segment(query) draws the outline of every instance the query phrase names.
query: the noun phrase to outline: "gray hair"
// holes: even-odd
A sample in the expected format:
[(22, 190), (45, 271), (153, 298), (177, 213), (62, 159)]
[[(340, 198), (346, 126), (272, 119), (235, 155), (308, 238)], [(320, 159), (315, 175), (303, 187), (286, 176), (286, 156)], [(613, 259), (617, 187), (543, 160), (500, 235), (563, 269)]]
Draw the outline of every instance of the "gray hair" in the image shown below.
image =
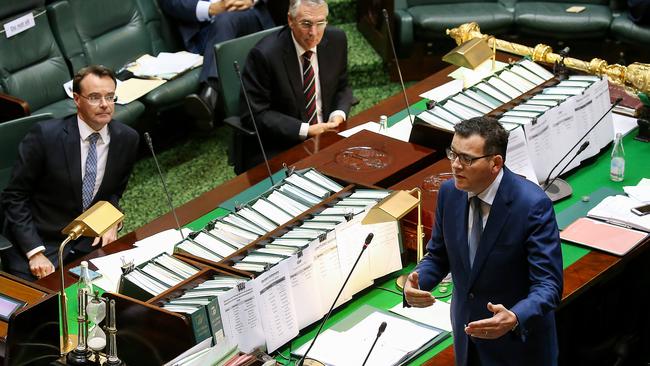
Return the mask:
[[(289, 10), (289, 14), (294, 20), (296, 16), (299, 8), (303, 2), (303, 0), (290, 0)], [(328, 3), (324, 0), (304, 0), (304, 2), (311, 6), (320, 6), (324, 5), (327, 9), (328, 7)]]

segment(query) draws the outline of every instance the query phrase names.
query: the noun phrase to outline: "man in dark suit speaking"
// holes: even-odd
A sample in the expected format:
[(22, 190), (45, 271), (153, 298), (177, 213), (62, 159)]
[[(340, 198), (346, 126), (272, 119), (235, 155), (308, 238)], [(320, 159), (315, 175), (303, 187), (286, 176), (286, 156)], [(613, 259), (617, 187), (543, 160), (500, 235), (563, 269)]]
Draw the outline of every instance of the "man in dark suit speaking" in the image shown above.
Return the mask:
[[(63, 119), (54, 119), (36, 124), (21, 142), (9, 184), (0, 196), (0, 201), (5, 217), (3, 231), (14, 246), (3, 252), (2, 265), (9, 272), (29, 280), (43, 277), (53, 272), (58, 265), (57, 253), (59, 245), (64, 238), (60, 231), (84, 211), (98, 201), (105, 200), (117, 206), (126, 186), (136, 158), (139, 140), (137, 132), (131, 128), (112, 119), (114, 110), (116, 82), (112, 71), (102, 66), (90, 66), (80, 70), (73, 79), (74, 100), (77, 107), (77, 114)], [(116, 225), (102, 237), (93, 241), (88, 238), (81, 238), (67, 245), (64, 258), (68, 257), (71, 249), (80, 254), (90, 252), (100, 241), (104, 245), (116, 239), (118, 230)]]
[(552, 204), (540, 187), (513, 173), (504, 166), (508, 135), (504, 128), (493, 119), (481, 117), (464, 121), (456, 125), (451, 147), (446, 150), (455, 177), (442, 185), (439, 191), (433, 232), (423, 259), (409, 276), (404, 288), (405, 299), (411, 306), (424, 307), (432, 305), (435, 300), (429, 291), (450, 271), (453, 277), (454, 291), (451, 307), (456, 366), (531, 365), (548, 366), (557, 365), (558, 349), (553, 311), (560, 303), (562, 291), (562, 259), (559, 235)]
[[(336, 127), (347, 118), (352, 100), (352, 93), (348, 84), (347, 65), (347, 41), (344, 31), (327, 26), (328, 6), (324, 0), (291, 0), (289, 8), (288, 25), (261, 40), (249, 53), (243, 76), (244, 85), (249, 95), (252, 109), (268, 154), (272, 156), (310, 137), (318, 135), (325, 131)], [(250, 125), (250, 117), (243, 97), (241, 99), (244, 123)]]

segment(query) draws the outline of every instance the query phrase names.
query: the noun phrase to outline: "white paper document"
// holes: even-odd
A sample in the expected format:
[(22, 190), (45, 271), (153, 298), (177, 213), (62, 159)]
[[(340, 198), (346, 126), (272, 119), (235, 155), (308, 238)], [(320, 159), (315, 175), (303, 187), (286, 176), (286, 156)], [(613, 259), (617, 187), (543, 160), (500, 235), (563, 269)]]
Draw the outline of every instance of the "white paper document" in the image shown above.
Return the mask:
[(299, 329), (302, 329), (320, 319), (326, 312), (331, 304), (322, 302), (321, 289), (324, 284), (321, 283), (322, 279), (317, 276), (314, 260), (315, 245), (311, 245), (304, 249), (300, 255), (294, 255), (286, 260), (288, 267), (288, 273), (291, 287), (292, 297), (300, 301), (299, 305), (295, 307), (296, 311), (296, 317)]
[[(341, 269), (341, 275), (344, 280), (352, 268), (360, 253), (364, 245), (366, 238), (370, 232), (370, 228), (366, 225), (361, 225), (361, 220), (366, 214), (361, 214), (356, 216), (350, 221), (345, 223), (339, 224), (336, 230), (336, 238)], [(370, 272), (370, 261), (367, 249), (360, 258), (346, 285), (344, 291), (349, 297), (372, 285), (374, 282)]]
[(515, 173), (524, 176), (529, 180), (537, 184), (538, 182), (529, 154), (523, 127), (519, 127), (510, 131), (509, 135), (506, 155), (507, 157), (506, 166)]
[(631, 212), (630, 209), (641, 205), (641, 202), (629, 197), (621, 195), (605, 197), (600, 203), (588, 212), (588, 216), (590, 217), (602, 219), (614, 224), (626, 225), (630, 227), (648, 232), (650, 232), (650, 215), (639, 216)]
[(638, 201), (646, 203), (650, 203), (650, 179), (646, 178), (642, 178), (639, 183), (635, 186), (624, 186), (623, 188), (626, 194), (630, 197)]
[(247, 353), (251, 352), (256, 348), (265, 345), (266, 339), (259, 310), (259, 306), (257, 301), (254, 280), (241, 284), (242, 290), (236, 287), (223, 294), (218, 297), (219, 307), (221, 310), (224, 332), (228, 338), (239, 345), (240, 350)]
[[(328, 233), (325, 240), (321, 242), (317, 239), (310, 245), (314, 245), (314, 267), (321, 284), (320, 290), (322, 303), (329, 309), (345, 279), (341, 274), (341, 264), (340, 264), (335, 231)], [(343, 304), (351, 298), (344, 291), (337, 302), (336, 306)]]
[(463, 80), (455, 79), (419, 95), (422, 98), (428, 99), (434, 101), (441, 101), (451, 96), (461, 92), (463, 89)]
[(294, 303), (288, 273), (288, 266), (287, 261), (282, 261), (252, 281), (257, 295), (264, 333), (266, 337), (267, 352), (271, 353), (297, 335), (299, 331)]
[[(441, 331), (390, 315), (379, 312), (374, 312), (345, 332), (339, 332), (329, 329), (322, 333), (315, 343), (309, 354), (310, 357), (328, 365), (342, 366), (351, 365), (362, 365), (364, 360), (374, 341), (379, 327), (383, 321), (387, 323), (384, 333), (378, 340), (366, 364), (376, 366), (388, 366), (398, 364), (408, 353), (418, 349), (442, 332)], [(310, 341), (296, 351), (296, 355), (302, 355), (310, 345)]]
[(405, 307), (400, 303), (390, 309), (390, 311), (418, 322), (451, 332), (452, 330), (450, 311), (450, 304), (443, 301), (437, 300), (433, 305), (425, 308)]

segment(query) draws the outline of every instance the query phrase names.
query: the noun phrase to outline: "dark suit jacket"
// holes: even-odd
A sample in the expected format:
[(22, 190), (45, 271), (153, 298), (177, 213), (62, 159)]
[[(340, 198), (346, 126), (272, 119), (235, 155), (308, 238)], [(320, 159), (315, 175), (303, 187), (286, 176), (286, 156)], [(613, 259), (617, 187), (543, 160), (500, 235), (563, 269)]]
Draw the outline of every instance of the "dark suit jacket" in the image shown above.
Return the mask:
[[(19, 145), (19, 157), (14, 166), (9, 184), (0, 196), (1, 202), (5, 215), (5, 234), (15, 246), (4, 254), (7, 262), (3, 261), (3, 265), (13, 272), (30, 274), (25, 253), (41, 245), (45, 245), (46, 249), (45, 253), (56, 266), (58, 262), (55, 257), (59, 244), (64, 238), (60, 231), (82, 213), (80, 138), (77, 122), (77, 115), (66, 118), (50, 120), (36, 124)], [(117, 121), (111, 121), (108, 126), (110, 135), (110, 143), (104, 176), (98, 191), (91, 205), (100, 200), (107, 200), (117, 207), (125, 189), (136, 159), (139, 140), (137, 132), (131, 128)], [(72, 247), (74, 243), (67, 246)]]
[[(250, 51), (243, 74), (244, 83), (250, 99), (252, 109), (267, 151), (272, 156), (300, 142), (299, 132), (301, 123), (306, 120), (302, 81), (298, 59), (289, 26), (285, 27), (265, 37)], [(344, 31), (328, 26), (320, 43), (317, 48), (323, 117), (326, 121), (332, 111), (341, 110), (348, 114), (352, 100), (352, 92), (348, 84), (347, 63), (347, 41)], [(240, 98), (242, 117), (245, 125), (251, 126), (250, 117), (244, 99)]]
[[(504, 168), (504, 174), (495, 198), (471, 270), (469, 263), (467, 229), (468, 205), (468, 193), (455, 188), (453, 180), (446, 182), (439, 191), (435, 222), (432, 237), (427, 246), (427, 254), (416, 268), (422, 290), (431, 290), (450, 270), (453, 278), (454, 291), (451, 309), (456, 361), (459, 366), (467, 365), (468, 342), (474, 342), (483, 366), (496, 365), (556, 365), (558, 353), (553, 311), (561, 301), (563, 274), (559, 234), (551, 202), (539, 187)], [(488, 318), (493, 315), (487, 310), (487, 302), (502, 304), (518, 316), (519, 328), (495, 340), (483, 340), (470, 337), (464, 332), (464, 326), (472, 321)]]

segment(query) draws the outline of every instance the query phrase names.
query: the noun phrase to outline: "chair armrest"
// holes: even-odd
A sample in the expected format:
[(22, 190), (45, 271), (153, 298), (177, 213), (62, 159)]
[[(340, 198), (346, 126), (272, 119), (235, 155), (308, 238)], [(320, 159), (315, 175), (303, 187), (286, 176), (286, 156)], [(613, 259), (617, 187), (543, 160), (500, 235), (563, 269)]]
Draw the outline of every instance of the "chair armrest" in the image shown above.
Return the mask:
[(5, 237), (2, 235), (0, 235), (0, 251), (2, 251), (11, 248), (12, 246), (11, 242)]
[(4, 93), (0, 93), (0, 122), (7, 121), (23, 117), (30, 115), (30, 109), (29, 105), (26, 101), (21, 99)]
[(247, 136), (255, 136), (256, 134), (254, 130), (250, 130), (242, 125), (241, 120), (238, 116), (232, 116), (224, 119), (224, 123)]
[(414, 33), (413, 18), (408, 11), (400, 9), (396, 9), (394, 13), (395, 25), (395, 38), (398, 57), (408, 57), (413, 47), (414, 39)]
[(498, 3), (501, 5), (510, 12), (514, 12), (517, 0), (498, 0)]

